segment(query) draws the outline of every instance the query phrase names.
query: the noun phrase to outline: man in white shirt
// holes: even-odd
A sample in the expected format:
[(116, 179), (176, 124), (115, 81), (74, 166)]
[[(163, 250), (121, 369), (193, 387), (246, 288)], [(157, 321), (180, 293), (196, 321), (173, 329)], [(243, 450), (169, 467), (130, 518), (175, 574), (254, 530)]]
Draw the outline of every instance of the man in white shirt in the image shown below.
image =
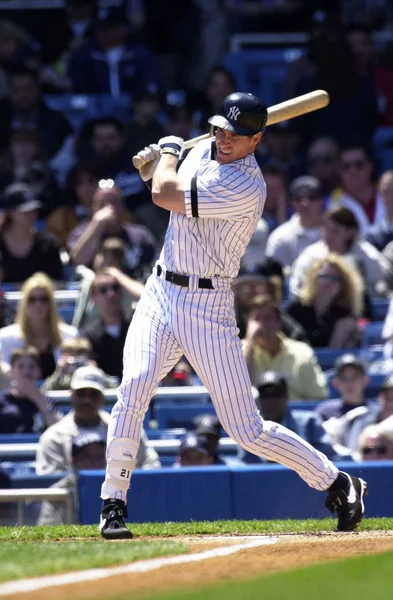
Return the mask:
[(302, 176), (295, 179), (291, 184), (289, 192), (290, 202), (296, 213), (291, 218), (273, 231), (268, 238), (266, 249), (266, 255), (276, 259), (284, 267), (290, 267), (304, 249), (310, 245), (320, 240), (321, 234), (323, 198), (320, 183), (314, 176)]

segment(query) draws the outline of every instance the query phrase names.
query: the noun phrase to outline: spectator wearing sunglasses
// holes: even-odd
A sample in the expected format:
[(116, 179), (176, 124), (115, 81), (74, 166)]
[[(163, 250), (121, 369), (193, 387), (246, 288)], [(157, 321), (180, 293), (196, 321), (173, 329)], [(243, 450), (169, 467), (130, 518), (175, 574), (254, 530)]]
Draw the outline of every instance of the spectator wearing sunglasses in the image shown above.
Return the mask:
[(387, 259), (373, 246), (365, 240), (359, 238), (359, 226), (353, 212), (346, 207), (338, 206), (326, 211), (323, 216), (322, 239), (307, 247), (296, 260), (292, 267), (290, 279), (290, 290), (293, 295), (299, 296), (307, 272), (316, 261), (333, 252), (340, 255), (352, 266), (357, 267), (364, 280), (365, 288), (369, 296), (374, 296), (376, 285), (391, 273), (391, 268)]
[(307, 152), (307, 162), (308, 174), (316, 178), (320, 183), (324, 198), (333, 192), (339, 183), (339, 148), (337, 144), (332, 138), (326, 137), (318, 137), (310, 145)]
[(304, 249), (310, 245), (320, 240), (321, 234), (323, 197), (320, 182), (313, 176), (302, 176), (295, 179), (290, 186), (289, 193), (290, 204), (296, 213), (289, 220), (278, 227), (271, 233), (268, 239), (266, 249), (266, 255), (278, 261), (283, 268), (289, 268)]
[(358, 456), (359, 460), (364, 461), (380, 461), (393, 460), (393, 418), (389, 417), (380, 423), (366, 427), (363, 431), (359, 439)]
[(47, 275), (43, 273), (36, 273), (25, 282), (21, 289), (22, 297), (18, 305), (16, 318), (14, 323), (0, 330), (0, 352), (3, 363), (10, 365), (12, 351), (17, 348), (32, 346), (38, 349), (40, 360), (41, 374), (42, 378), (49, 377), (55, 370), (57, 360), (60, 354), (60, 343), (67, 338), (78, 336), (78, 332), (76, 328), (63, 322), (59, 316), (56, 303), (53, 284)]
[(384, 203), (385, 211), (385, 218), (377, 222), (371, 226), (367, 235), (367, 240), (372, 244), (381, 252), (389, 243), (393, 241), (393, 168), (383, 173), (380, 178), (378, 188)]
[(362, 314), (363, 294), (363, 283), (360, 275), (355, 268), (351, 268), (339, 255), (331, 253), (319, 260), (307, 271), (299, 298), (294, 300), (288, 305), (286, 312), (304, 328), (308, 336), (309, 342), (312, 347), (326, 347), (339, 349), (355, 347), (360, 343), (360, 333), (357, 326), (356, 320)]
[(123, 357), (123, 349), (129, 325), (129, 321), (125, 319), (122, 307), (121, 286), (119, 282), (110, 272), (104, 270), (96, 275), (93, 281), (91, 297), (97, 312), (97, 318), (88, 323), (82, 332), (92, 345), (93, 357), (96, 361), (99, 368), (109, 375), (117, 377), (120, 381), (122, 375)]
[(383, 198), (373, 178), (373, 171), (374, 167), (372, 157), (367, 148), (360, 145), (352, 145), (342, 148), (340, 155), (340, 186), (332, 194), (330, 198), (330, 206), (342, 206), (350, 209), (353, 213), (359, 225), (360, 233), (362, 237), (366, 236), (370, 229), (371, 225), (382, 222), (386, 216), (386, 210)]
[[(82, 366), (75, 371), (71, 380), (71, 402), (72, 410), (57, 423), (47, 429), (40, 439), (37, 451), (36, 464), (36, 474), (43, 474), (72, 471), (72, 451), (73, 439), (83, 434), (85, 435), (93, 433), (98, 434), (101, 438), (106, 439), (108, 425), (110, 417), (109, 413), (103, 410), (105, 385), (105, 373), (99, 368), (92, 366)], [(155, 450), (146, 446), (146, 434), (143, 433), (137, 455), (137, 467), (146, 469), (159, 467), (160, 463)]]

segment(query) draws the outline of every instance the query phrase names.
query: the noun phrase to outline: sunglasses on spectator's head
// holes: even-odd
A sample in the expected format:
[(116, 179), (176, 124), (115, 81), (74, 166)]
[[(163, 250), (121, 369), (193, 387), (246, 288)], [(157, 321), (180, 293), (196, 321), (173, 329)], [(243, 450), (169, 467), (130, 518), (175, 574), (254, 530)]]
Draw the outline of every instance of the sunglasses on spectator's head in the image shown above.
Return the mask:
[(379, 455), (383, 455), (386, 454), (386, 447), (381, 445), (379, 446), (367, 446), (362, 448), (362, 454), (364, 455), (368, 455), (372, 453), (375, 453)]
[(321, 273), (317, 275), (317, 278), (321, 280), (328, 280), (334, 282), (341, 282), (341, 277), (338, 275), (333, 275)]
[(333, 157), (328, 155), (316, 155), (308, 158), (308, 164), (311, 166), (322, 163), (323, 164), (331, 164), (333, 161)]
[(99, 294), (104, 295), (108, 293), (109, 291), (118, 292), (120, 289), (120, 284), (118, 283), (112, 283), (114, 284), (100, 285), (95, 288), (95, 292)]
[(28, 302), (29, 304), (38, 303), (45, 304), (49, 303), (49, 298), (46, 296), (36, 296), (32, 295), (28, 297)]
[(345, 161), (341, 163), (341, 168), (344, 170), (348, 170), (352, 168), (360, 169), (364, 167), (366, 163), (366, 161), (362, 159), (357, 159), (359, 160), (349, 161)]

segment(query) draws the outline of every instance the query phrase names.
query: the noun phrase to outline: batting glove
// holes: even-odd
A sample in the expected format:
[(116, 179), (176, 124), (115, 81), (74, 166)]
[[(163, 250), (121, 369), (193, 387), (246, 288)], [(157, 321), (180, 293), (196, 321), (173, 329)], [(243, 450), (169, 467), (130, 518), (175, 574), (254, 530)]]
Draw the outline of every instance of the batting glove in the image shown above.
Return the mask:
[(155, 171), (161, 156), (159, 146), (156, 144), (152, 144), (140, 151), (136, 156), (139, 160), (143, 166), (138, 167), (140, 175), (143, 181), (150, 181), (153, 177)]
[(181, 137), (173, 136), (167, 136), (159, 140), (158, 145), (160, 148), (161, 155), (164, 154), (172, 154), (180, 159), (183, 153), (184, 149), (184, 141)]

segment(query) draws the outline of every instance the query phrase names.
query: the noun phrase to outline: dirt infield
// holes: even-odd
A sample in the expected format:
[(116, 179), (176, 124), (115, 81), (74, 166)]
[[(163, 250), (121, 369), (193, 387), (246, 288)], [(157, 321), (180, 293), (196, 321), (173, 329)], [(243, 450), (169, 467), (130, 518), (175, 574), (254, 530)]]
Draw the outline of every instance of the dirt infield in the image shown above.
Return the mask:
[[(361, 532), (349, 534), (328, 533), (324, 534), (288, 535), (273, 536), (277, 539), (275, 545), (263, 546), (239, 551), (234, 555), (206, 560), (189, 564), (167, 566), (153, 572), (127, 574), (98, 581), (71, 585), (9, 596), (9, 599), (28, 600), (67, 600), (109, 599), (116, 594), (132, 592), (132, 599), (142, 598), (147, 593), (169, 590), (176, 587), (194, 588), (200, 585), (246, 579), (266, 574), (359, 555), (379, 553), (393, 549), (393, 532)], [(194, 536), (190, 537), (173, 538), (188, 545), (192, 552), (199, 553), (209, 549), (218, 548), (252, 539), (252, 536), (220, 536), (214, 537)], [(108, 543), (133, 543), (128, 541)]]

